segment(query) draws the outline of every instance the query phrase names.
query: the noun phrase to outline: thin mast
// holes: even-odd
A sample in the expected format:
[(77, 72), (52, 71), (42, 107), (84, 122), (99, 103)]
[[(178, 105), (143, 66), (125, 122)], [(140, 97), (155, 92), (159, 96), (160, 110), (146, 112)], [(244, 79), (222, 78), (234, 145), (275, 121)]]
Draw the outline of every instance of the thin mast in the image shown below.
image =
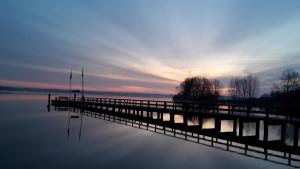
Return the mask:
[(82, 98), (84, 98), (84, 84), (83, 75), (84, 77), (83, 72), (83, 67), (82, 69)]
[(71, 83), (72, 79), (72, 70), (71, 68), (70, 75), (70, 82), (69, 86), (70, 84), (69, 88), (70, 87), (69, 93), (69, 97), (71, 100), (72, 87), (71, 89), (72, 81)]

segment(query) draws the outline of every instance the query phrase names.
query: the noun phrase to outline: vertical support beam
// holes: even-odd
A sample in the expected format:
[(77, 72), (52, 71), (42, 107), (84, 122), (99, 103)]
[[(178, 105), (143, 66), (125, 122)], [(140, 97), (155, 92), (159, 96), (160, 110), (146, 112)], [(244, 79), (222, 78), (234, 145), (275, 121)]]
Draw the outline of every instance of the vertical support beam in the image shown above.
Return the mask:
[[(131, 115), (131, 119), (132, 125), (133, 127), (133, 120), (135, 116), (135, 109), (132, 110), (133, 112), (133, 115)], [(130, 110), (130, 111), (131, 111), (131, 110)]]
[(176, 137), (176, 129), (174, 128), (173, 132), (174, 130), (174, 137)]
[(299, 133), (299, 128), (294, 122), (293, 126), (294, 130), (294, 147), (298, 147)]
[(203, 119), (199, 116), (198, 115), (199, 127), (200, 132), (201, 131), (203, 127), (202, 128), (203, 124)]
[(233, 132), (235, 135), (236, 137), (237, 133), (237, 118), (234, 119), (233, 128)]
[(255, 135), (257, 140), (259, 140), (260, 130), (260, 120), (257, 120), (256, 123), (256, 135)]
[(285, 139), (286, 127), (286, 123), (283, 123), (281, 126), (281, 141), (283, 145), (285, 143)]
[(267, 148), (266, 147), (268, 140), (268, 122), (269, 116), (268, 109), (266, 109), (266, 117), (265, 115), (266, 119), (264, 121), (264, 138), (263, 138), (265, 146), (264, 144), (265, 148), (264, 149), (265, 156), (265, 160), (267, 160), (268, 152)]
[(197, 140), (199, 144), (199, 134), (202, 130), (203, 120), (199, 115), (198, 117), (199, 124), (198, 128), (198, 132), (197, 130), (198, 134), (198, 137)]
[(127, 126), (128, 116), (129, 118), (128, 112), (128, 108), (125, 108), (125, 122)]
[(229, 151), (229, 141), (228, 139), (226, 143), (227, 145), (226, 150)]
[(217, 117), (215, 119), (215, 129), (218, 135), (220, 133), (221, 129), (221, 119)]
[(243, 122), (240, 118), (239, 121), (239, 137), (243, 137)]
[(174, 113), (170, 113), (170, 122), (173, 126), (174, 124), (174, 120), (175, 122), (174, 117)]
[(267, 142), (268, 140), (268, 125), (266, 121), (264, 121), (264, 142)]
[(251, 107), (250, 106), (246, 106), (246, 116), (249, 117)]
[(219, 135), (221, 131), (221, 119), (217, 117), (215, 119), (215, 130), (216, 138), (216, 142), (218, 142), (218, 138), (217, 135)]
[(115, 114), (116, 101), (114, 98), (114, 102), (113, 105), (114, 103), (113, 107), (113, 111)]
[(188, 126), (187, 121), (187, 115), (185, 114), (183, 114), (183, 119), (184, 117), (183, 121), (184, 119), (184, 124), (182, 125), (184, 125), (183, 129), (185, 130), (185, 140), (187, 140), (187, 130)]
[(49, 92), (48, 97), (48, 104), (47, 107), (49, 113), (50, 111), (50, 106), (51, 102), (50, 104), (51, 100), (51, 94)]
[(288, 165), (291, 166), (291, 153), (289, 153), (288, 160)]
[[(149, 119), (150, 113), (148, 109), (147, 112), (147, 131), (149, 127), (149, 123), (150, 117)], [(148, 108), (149, 106), (149, 100), (148, 102)]]

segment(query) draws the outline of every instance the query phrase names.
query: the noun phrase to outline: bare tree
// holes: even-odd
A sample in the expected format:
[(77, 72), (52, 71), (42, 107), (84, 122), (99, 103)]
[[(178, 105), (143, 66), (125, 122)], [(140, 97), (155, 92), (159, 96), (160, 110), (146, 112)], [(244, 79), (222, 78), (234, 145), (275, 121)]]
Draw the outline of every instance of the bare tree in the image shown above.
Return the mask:
[(194, 77), (190, 78), (186, 78), (183, 82), (181, 82), (179, 86), (176, 87), (176, 88), (178, 91), (178, 95), (180, 95), (183, 99), (184, 97), (184, 99), (189, 97), (191, 95), (194, 84), (196, 80), (196, 78)]
[(214, 93), (219, 95), (219, 89), (221, 88), (221, 84), (220, 80), (217, 79), (213, 79), (212, 82), (213, 87), (213, 91)]
[(247, 99), (249, 100), (253, 98), (257, 95), (259, 88), (259, 83), (258, 78), (252, 75), (248, 75), (248, 76), (241, 78), (239, 77), (233, 78), (230, 80), (231, 94), (235, 99)]
[(282, 91), (287, 92), (293, 91), (300, 87), (300, 78), (299, 73), (292, 69), (287, 69), (282, 72), (280, 80), (281, 80), (280, 84), (281, 84)]
[(219, 89), (221, 85), (220, 81), (216, 80), (211, 80), (204, 77), (190, 77), (192, 78), (187, 78), (182, 82), (180, 84), (177, 88), (178, 92), (173, 98), (175, 100), (201, 100), (214, 99), (219, 96)]

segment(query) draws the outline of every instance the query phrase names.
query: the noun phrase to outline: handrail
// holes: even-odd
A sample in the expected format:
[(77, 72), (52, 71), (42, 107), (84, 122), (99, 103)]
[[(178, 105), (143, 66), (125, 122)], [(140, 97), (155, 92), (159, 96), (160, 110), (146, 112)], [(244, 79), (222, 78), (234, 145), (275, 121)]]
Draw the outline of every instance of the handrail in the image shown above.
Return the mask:
[(117, 105), (151, 108), (161, 109), (168, 110), (181, 110), (196, 111), (205, 110), (220, 111), (235, 112), (251, 114), (258, 114), (288, 116), (290, 115), (280, 112), (279, 106), (266, 104), (267, 105), (257, 104), (243, 104), (243, 102), (237, 101), (228, 101), (218, 100), (209, 102), (207, 101), (192, 102), (188, 101), (167, 101), (153, 100), (135, 99), (105, 98), (83, 97), (70, 97), (72, 98), (62, 96), (58, 96), (55, 100), (66, 101), (83, 101), (93, 103), (105, 104), (112, 105), (112, 104)]

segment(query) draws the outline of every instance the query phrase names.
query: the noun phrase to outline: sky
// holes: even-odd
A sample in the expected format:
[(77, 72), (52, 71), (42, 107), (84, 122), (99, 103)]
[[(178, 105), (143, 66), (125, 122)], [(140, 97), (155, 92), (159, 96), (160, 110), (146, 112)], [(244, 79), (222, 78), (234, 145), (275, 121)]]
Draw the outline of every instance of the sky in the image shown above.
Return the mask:
[(80, 88), (81, 76), (81, 68), (84, 68), (86, 90), (133, 92), (160, 93), (175, 93), (177, 85), (187, 77), (196, 76), (202, 76), (221, 79), (224, 87), (228, 86), (228, 79), (238, 76), (244, 76), (250, 73), (256, 75), (260, 81), (260, 93), (269, 92), (273, 84), (278, 82), (281, 72), (288, 67), (300, 72), (300, 0), (274, 0), (270, 1), (254, 0), (121, 0), (25, 0), (0, 0), (0, 85), (22, 87), (51, 88), (68, 88), (70, 68), (73, 70), (73, 88)]

